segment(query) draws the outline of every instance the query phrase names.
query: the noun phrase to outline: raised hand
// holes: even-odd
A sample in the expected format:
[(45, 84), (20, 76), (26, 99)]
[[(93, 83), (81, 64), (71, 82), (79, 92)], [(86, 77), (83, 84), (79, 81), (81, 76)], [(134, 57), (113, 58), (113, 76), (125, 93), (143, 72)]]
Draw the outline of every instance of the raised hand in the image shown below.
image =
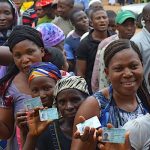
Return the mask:
[(28, 131), (27, 122), (27, 114), (25, 110), (20, 110), (20, 111), (16, 113), (16, 123), (19, 128), (20, 128), (21, 132), (27, 132)]
[[(83, 135), (81, 135), (79, 131), (77, 131), (74, 133), (74, 137), (75, 139), (79, 139), (83, 142), (80, 144), (80, 148), (78, 149), (82, 149), (85, 148), (83, 149), (93, 150), (93, 147), (95, 150), (96, 146), (96, 143), (95, 145), (96, 141), (96, 131), (98, 131), (94, 128), (85, 127)], [(79, 117), (80, 123), (83, 123), (85, 120), (86, 119), (82, 116)]]
[(49, 124), (53, 123), (54, 122), (50, 120), (48, 121), (40, 121), (39, 112), (39, 110), (42, 108), (35, 108), (37, 109), (33, 109), (35, 110), (31, 112), (28, 112), (28, 118), (27, 116), (28, 120), (29, 134), (35, 137), (40, 135), (45, 129), (46, 131), (46, 127), (47, 128)]
[[(97, 138), (99, 143), (98, 144), (98, 148), (101, 150), (131, 150), (132, 149), (130, 143), (129, 137), (129, 133), (128, 131), (125, 135), (125, 143), (124, 144), (120, 144), (110, 143), (109, 142), (105, 143), (102, 142), (102, 134), (103, 130), (101, 129), (99, 129), (97, 133), (98, 137), (99, 138)], [(110, 124), (107, 125), (108, 128), (112, 128), (113, 126)]]

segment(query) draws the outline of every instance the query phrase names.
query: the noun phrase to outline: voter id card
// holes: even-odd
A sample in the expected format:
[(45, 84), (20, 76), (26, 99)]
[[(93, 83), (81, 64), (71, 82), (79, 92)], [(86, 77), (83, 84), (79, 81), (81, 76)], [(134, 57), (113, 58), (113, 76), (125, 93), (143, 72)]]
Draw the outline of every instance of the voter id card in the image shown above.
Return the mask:
[(80, 123), (76, 125), (77, 129), (80, 133), (82, 135), (84, 132), (85, 127), (96, 128), (100, 127), (101, 125), (99, 120), (97, 116), (95, 116), (87, 120), (82, 123)]
[(58, 113), (57, 108), (51, 108), (47, 109), (39, 110), (40, 121), (42, 121), (53, 120), (51, 121), (58, 119), (59, 117)]
[(32, 110), (38, 107), (43, 107), (40, 97), (34, 97), (36, 98), (32, 98), (24, 101), (24, 103), (26, 110), (29, 110), (27, 111)]
[(109, 128), (103, 127), (105, 128), (101, 128), (103, 129), (102, 140), (103, 142), (118, 143), (125, 143), (125, 134), (126, 130), (121, 128)]

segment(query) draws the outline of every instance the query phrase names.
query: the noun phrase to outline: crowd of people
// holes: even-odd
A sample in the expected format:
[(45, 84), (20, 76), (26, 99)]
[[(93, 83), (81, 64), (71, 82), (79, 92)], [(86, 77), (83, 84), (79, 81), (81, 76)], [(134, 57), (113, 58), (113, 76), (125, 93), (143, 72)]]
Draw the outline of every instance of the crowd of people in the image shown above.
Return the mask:
[[(94, 150), (98, 149), (103, 150), (146, 150), (150, 149), (150, 133), (149, 129), (150, 125), (150, 36), (150, 2), (142, 10), (143, 19), (143, 28), (136, 34), (136, 17), (134, 13), (128, 10), (115, 12), (112, 10), (105, 10), (101, 0), (21, 0), (0, 0), (0, 140), (0, 149), (5, 150)], [(101, 127), (116, 128), (122, 128), (126, 130), (125, 139), (125, 144), (116, 144), (108, 142), (104, 143), (102, 140), (103, 129)], [(82, 135), (75, 126), (94, 116), (97, 116), (101, 125), (100, 129), (86, 127)], [(55, 120), (51, 120), (41, 121), (39, 112), (51, 108), (56, 108), (60, 117)], [(25, 107), (25, 102), (39, 97), (43, 105), (30, 110)]]

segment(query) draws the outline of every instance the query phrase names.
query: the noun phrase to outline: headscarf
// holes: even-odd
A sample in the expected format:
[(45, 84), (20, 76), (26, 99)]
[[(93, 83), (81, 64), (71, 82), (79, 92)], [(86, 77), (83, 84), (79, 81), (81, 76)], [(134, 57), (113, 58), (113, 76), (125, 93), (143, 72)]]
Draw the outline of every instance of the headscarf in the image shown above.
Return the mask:
[(60, 43), (65, 39), (65, 36), (63, 32), (59, 27), (52, 23), (45, 23), (38, 25), (36, 28), (37, 30), (41, 32), (43, 41), (44, 43), (45, 48), (49, 48), (55, 46)]
[(16, 26), (10, 35), (7, 42), (8, 42), (8, 45), (11, 51), (12, 51), (13, 47), (18, 43), (24, 40), (28, 40), (33, 41), (36, 45), (40, 47), (44, 47), (44, 46), (41, 34), (37, 30), (32, 28), (32, 27), (25, 25), (20, 25)]
[(103, 2), (100, 0), (91, 0), (89, 3), (89, 8), (93, 3), (97, 2), (101, 4)]
[(14, 20), (13, 27), (17, 25), (18, 23), (18, 17), (19, 17), (17, 9), (15, 5), (11, 0), (7, 0), (8, 2), (8, 4), (9, 2), (12, 7), (13, 11), (13, 16)]
[(62, 79), (58, 81), (55, 87), (54, 92), (54, 97), (56, 98), (58, 94), (62, 91), (66, 89), (75, 89), (80, 91), (88, 95), (89, 95), (88, 86), (84, 78), (83, 78), (79, 76), (70, 76), (68, 77), (62, 78)]
[(29, 70), (29, 74), (28, 81), (29, 83), (34, 79), (38, 77), (42, 77), (43, 76), (51, 78), (55, 80), (56, 81), (60, 79), (61, 79), (61, 74), (59, 70), (56, 66), (49, 62), (41, 62), (39, 63), (35, 63), (32, 65), (31, 66)]

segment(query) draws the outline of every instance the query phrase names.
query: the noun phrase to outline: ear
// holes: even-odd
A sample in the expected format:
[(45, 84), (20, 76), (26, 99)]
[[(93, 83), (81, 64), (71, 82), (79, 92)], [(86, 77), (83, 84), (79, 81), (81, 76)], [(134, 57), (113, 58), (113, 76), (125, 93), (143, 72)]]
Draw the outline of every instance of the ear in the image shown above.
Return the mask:
[(105, 68), (104, 71), (107, 77), (109, 76), (109, 72), (108, 68)]
[(44, 57), (45, 53), (45, 51), (43, 47), (41, 47), (41, 53), (42, 59)]

